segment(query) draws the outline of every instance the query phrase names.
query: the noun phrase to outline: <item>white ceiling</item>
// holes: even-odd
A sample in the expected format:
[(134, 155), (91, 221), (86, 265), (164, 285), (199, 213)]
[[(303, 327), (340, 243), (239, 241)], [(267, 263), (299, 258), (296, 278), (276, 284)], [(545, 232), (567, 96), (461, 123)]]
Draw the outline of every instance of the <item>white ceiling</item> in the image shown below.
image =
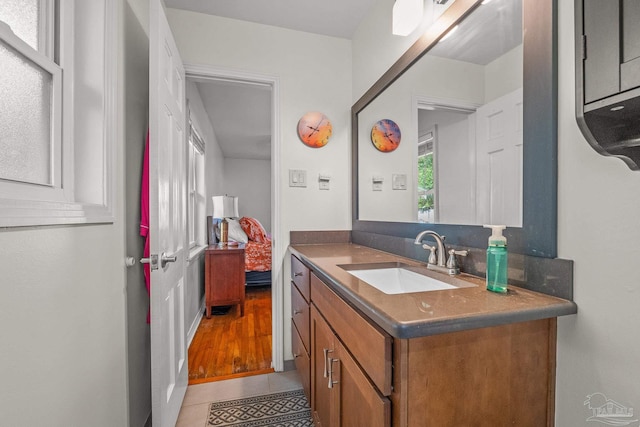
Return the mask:
[(440, 42), (430, 50), (429, 54), (481, 65), (486, 65), (522, 43), (522, 0), (493, 0), (485, 4), (482, 4), (467, 17), (464, 21), (460, 23), (457, 30), (448, 38)]
[(241, 20), (336, 37), (351, 39), (356, 28), (376, 0), (164, 0), (168, 7), (187, 10)]
[(200, 80), (194, 80), (211, 123), (215, 131), (218, 142), (225, 158), (268, 160), (271, 156), (271, 90), (270, 86), (224, 81)]

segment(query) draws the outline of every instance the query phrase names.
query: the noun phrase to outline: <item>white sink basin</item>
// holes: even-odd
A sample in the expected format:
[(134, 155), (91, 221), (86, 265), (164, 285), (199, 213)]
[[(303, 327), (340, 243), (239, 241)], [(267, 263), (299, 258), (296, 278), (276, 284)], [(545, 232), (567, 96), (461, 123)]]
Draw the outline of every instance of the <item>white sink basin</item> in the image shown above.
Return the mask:
[(357, 264), (340, 266), (352, 275), (383, 292), (386, 294), (397, 294), (454, 289), (475, 286), (473, 284), (455, 280), (456, 285), (450, 284), (434, 278), (406, 268), (408, 267), (419, 271), (419, 268), (408, 266), (397, 263), (386, 263), (378, 266), (372, 265), (362, 265), (360, 269)]

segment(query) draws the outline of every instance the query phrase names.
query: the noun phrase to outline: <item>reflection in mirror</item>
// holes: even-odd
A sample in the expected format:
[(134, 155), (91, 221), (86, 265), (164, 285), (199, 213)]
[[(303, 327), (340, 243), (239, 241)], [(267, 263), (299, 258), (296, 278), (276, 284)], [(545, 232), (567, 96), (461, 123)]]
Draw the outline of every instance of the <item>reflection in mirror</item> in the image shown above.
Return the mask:
[[(452, 33), (433, 48), (358, 114), (358, 186), (359, 220), (478, 225), (488, 223), (522, 227), (522, 151), (523, 147), (522, 114), (522, 0), (494, 0), (476, 8)], [(377, 151), (370, 140), (371, 127), (380, 119), (391, 119), (399, 125), (403, 139), (395, 151), (387, 153)], [(407, 186), (395, 185), (404, 175)]]

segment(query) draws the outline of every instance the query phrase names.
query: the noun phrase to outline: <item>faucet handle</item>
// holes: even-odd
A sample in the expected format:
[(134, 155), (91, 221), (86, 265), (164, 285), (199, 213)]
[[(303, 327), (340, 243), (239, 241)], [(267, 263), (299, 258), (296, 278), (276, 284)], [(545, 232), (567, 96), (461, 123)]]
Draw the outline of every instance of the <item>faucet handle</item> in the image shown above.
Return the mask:
[(456, 257), (456, 255), (465, 256), (469, 255), (467, 250), (462, 250), (458, 251), (453, 249), (448, 250), (449, 256), (446, 265), (448, 269), (458, 269), (458, 265)]
[(448, 251), (450, 255), (454, 254), (453, 255), (467, 256), (469, 252), (468, 250), (456, 250), (452, 249)]
[(423, 244), (422, 246), (424, 250), (429, 250), (430, 252), (428, 259), (428, 264), (431, 264), (436, 265), (437, 263), (437, 258), (435, 253), (436, 249), (436, 246), (431, 246), (427, 244)]

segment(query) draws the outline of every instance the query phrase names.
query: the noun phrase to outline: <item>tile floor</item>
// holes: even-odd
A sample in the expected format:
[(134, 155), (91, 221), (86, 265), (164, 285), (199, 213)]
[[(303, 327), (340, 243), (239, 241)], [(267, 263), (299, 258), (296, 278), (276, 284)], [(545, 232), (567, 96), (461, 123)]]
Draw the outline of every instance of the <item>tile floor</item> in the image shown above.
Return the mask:
[(209, 404), (213, 402), (293, 390), (303, 388), (297, 371), (292, 370), (283, 372), (266, 374), (188, 386), (184, 401), (175, 427), (206, 427)]

